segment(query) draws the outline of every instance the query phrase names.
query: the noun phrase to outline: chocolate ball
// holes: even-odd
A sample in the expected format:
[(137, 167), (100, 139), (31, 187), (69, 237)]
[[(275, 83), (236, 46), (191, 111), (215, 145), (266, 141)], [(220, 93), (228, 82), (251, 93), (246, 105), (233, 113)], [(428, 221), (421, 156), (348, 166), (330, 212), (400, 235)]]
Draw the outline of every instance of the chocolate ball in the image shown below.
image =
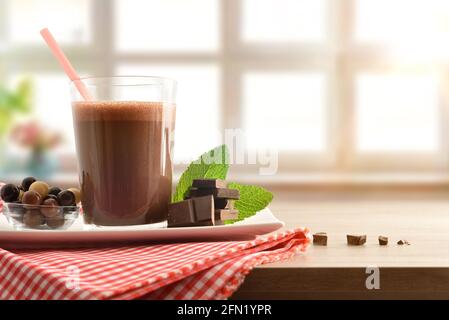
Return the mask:
[(43, 200), (47, 196), (49, 191), (49, 187), (48, 184), (42, 181), (35, 181), (30, 185), (29, 190), (37, 192), (41, 197)]
[(59, 228), (63, 226), (65, 222), (64, 216), (61, 214), (57, 214), (56, 216), (49, 218), (46, 219), (47, 225), (49, 227), (53, 229), (55, 229)]
[(24, 191), (28, 191), (31, 184), (35, 182), (37, 180), (33, 177), (27, 177), (23, 179), (21, 183), (21, 186)]
[(44, 201), (48, 199), (53, 199), (57, 201), (58, 201), (58, 200), (57, 196), (56, 196), (52, 194), (48, 194), (46, 198), (45, 197)]
[(75, 195), (72, 191), (68, 190), (62, 190), (58, 195), (58, 200), (60, 205), (63, 206), (75, 206), (76, 204), (76, 200)]
[(40, 205), (41, 201), (41, 197), (37, 192), (30, 190), (25, 192), (22, 198), (22, 202), (27, 208), (31, 208), (35, 206)]
[(72, 191), (75, 196), (75, 202), (76, 204), (80, 203), (81, 199), (81, 193), (80, 189), (76, 188), (70, 188), (66, 190)]
[(42, 206), (40, 208), (41, 213), (46, 217), (53, 217), (57, 215), (58, 215), (60, 208), (59, 210), (59, 206), (58, 201), (52, 198), (47, 198), (42, 202)]
[(44, 224), (45, 223), (45, 219), (44, 218), (41, 214), (39, 210), (35, 210), (33, 209), (31, 210), (27, 210), (24, 215), (23, 217), (23, 221), (24, 225), (30, 228), (36, 228)]
[(17, 200), (19, 196), (20, 191), (19, 191), (18, 187), (13, 184), (5, 184), (1, 189), (0, 191), (0, 195), (3, 201), (8, 202), (13, 202)]
[(50, 188), (48, 192), (49, 195), (54, 195), (56, 198), (58, 194), (62, 191), (61, 188), (53, 186), (53, 187)]

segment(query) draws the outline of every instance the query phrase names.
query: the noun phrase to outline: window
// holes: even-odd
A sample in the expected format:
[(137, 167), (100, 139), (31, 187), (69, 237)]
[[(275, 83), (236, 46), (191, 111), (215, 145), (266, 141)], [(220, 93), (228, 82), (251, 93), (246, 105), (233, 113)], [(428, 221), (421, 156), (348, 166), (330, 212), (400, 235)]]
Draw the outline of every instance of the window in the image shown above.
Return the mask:
[(449, 3), (443, 0), (354, 0), (348, 1), (314, 0), (159, 0), (148, 1), (128, 0), (103, 1), (87, 0), (2, 0), (0, 12), (0, 82), (11, 83), (21, 76), (32, 75), (36, 85), (36, 114), (42, 122), (65, 132), (67, 144), (62, 153), (74, 155), (70, 109), (65, 89), (67, 82), (53, 58), (39, 37), (38, 30), (44, 26), (50, 27), (77, 69), (84, 75), (141, 74), (174, 77), (179, 82), (178, 111), (175, 156), (177, 161), (186, 161), (221, 142), (224, 128), (244, 128), (248, 153), (258, 148), (278, 148), (280, 171), (325, 170), (329, 172), (428, 170), (433, 171), (449, 168), (449, 158), (443, 155), (449, 151), (449, 118), (447, 114), (447, 95), (449, 83), (446, 67), (449, 57)]
[(325, 96), (326, 92), (325, 83), (325, 78), (322, 74), (281, 72), (252, 72), (244, 75), (242, 88), (243, 94), (243, 126), (246, 130), (247, 142), (247, 147), (251, 149), (278, 147), (280, 151), (292, 151), (299, 150), (313, 152), (323, 152), (326, 148), (327, 141), (326, 137)]

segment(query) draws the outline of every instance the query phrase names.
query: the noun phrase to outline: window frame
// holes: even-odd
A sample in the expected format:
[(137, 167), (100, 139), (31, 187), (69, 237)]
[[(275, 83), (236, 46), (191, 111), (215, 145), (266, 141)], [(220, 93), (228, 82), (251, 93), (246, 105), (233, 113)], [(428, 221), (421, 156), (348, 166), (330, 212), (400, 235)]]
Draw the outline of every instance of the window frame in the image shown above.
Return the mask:
[[(449, 153), (448, 96), (439, 88), (440, 97), (441, 129), (440, 134), (441, 150), (436, 154), (429, 155), (412, 153), (389, 154), (385, 153), (367, 154), (359, 155), (354, 149), (355, 122), (354, 115), (354, 80), (357, 72), (367, 70), (368, 66), (377, 70), (386, 70), (399, 61), (386, 65), (385, 61), (390, 59), (387, 49), (376, 46), (362, 46), (353, 42), (354, 15), (356, 0), (327, 0), (326, 21), (327, 38), (324, 43), (276, 44), (276, 51), (271, 44), (251, 44), (243, 43), (240, 38), (241, 8), (241, 0), (218, 0), (218, 9), (220, 14), (219, 39), (220, 46), (216, 52), (119, 52), (114, 45), (115, 33), (115, 0), (91, 0), (91, 43), (82, 47), (64, 46), (64, 50), (77, 68), (87, 70), (96, 75), (113, 75), (118, 64), (149, 63), (147, 64), (172, 63), (192, 64), (209, 62), (216, 63), (219, 68), (221, 76), (219, 83), (219, 113), (221, 120), (220, 130), (242, 127), (242, 79), (245, 72), (263, 70), (283, 71), (321, 71), (327, 76), (328, 150), (323, 155), (304, 152), (279, 153), (279, 170), (284, 172), (295, 171), (347, 172), (408, 171), (439, 172), (449, 169)], [(18, 64), (25, 70), (47, 72), (60, 71), (59, 66), (44, 46), (14, 46), (6, 50), (2, 49), (1, 42), (7, 36), (8, 17), (7, 10), (0, 10), (0, 81), (4, 81)], [(448, 61), (439, 70), (440, 85), (449, 84)], [(0, 0), (0, 6), (6, 9), (10, 0)], [(68, 167), (76, 168), (75, 157), (72, 157), (73, 166)], [(184, 168), (183, 164), (174, 169)]]

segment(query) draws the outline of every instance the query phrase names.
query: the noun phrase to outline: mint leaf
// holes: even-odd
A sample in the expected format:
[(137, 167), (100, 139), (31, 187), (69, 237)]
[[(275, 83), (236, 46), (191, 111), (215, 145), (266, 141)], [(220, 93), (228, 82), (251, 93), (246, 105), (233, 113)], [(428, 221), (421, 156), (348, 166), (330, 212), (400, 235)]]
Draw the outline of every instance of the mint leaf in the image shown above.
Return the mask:
[(253, 215), (268, 206), (268, 204), (273, 200), (273, 194), (264, 188), (252, 185), (244, 185), (236, 183), (229, 183), (227, 188), (235, 189), (239, 190), (240, 194), (240, 199), (235, 202), (235, 208), (239, 210), (239, 220), (227, 221), (226, 224), (231, 224), (235, 222), (240, 221)]
[(184, 196), (191, 186), (194, 179), (202, 179), (206, 178), (219, 179), (225, 179), (229, 168), (229, 152), (227, 146), (224, 144), (203, 154), (196, 160), (191, 163), (181, 176), (172, 199), (172, 202), (178, 202), (184, 200)]

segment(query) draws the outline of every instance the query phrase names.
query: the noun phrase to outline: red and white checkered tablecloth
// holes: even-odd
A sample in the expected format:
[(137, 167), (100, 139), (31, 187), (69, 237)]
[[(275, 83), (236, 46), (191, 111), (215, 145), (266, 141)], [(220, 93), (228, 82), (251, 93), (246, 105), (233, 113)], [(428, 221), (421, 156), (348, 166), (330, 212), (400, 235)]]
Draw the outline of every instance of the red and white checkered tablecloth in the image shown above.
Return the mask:
[(311, 241), (308, 229), (296, 229), (269, 235), (250, 241), (204, 242), (130, 246), (114, 248), (61, 249), (55, 250), (0, 250), (0, 299), (225, 299), (232, 295), (242, 283), (246, 275), (257, 265), (287, 259), (304, 250)]

